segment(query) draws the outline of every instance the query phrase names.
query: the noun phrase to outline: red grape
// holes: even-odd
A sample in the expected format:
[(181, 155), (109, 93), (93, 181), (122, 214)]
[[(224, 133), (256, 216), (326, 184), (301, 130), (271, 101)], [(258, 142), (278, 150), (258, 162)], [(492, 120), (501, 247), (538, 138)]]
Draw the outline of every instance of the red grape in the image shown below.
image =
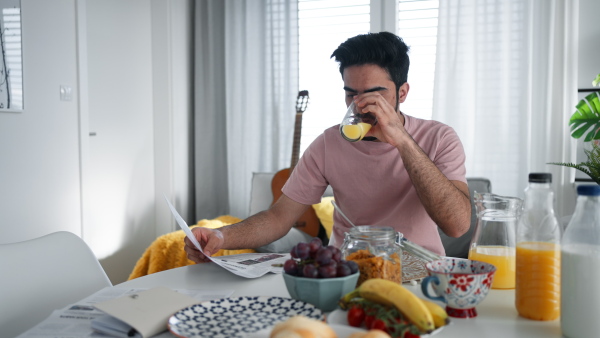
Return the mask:
[(342, 258), (342, 255), (341, 250), (336, 247), (332, 246), (328, 246), (328, 248), (332, 253), (332, 259), (337, 262), (340, 262)]
[(320, 265), (318, 269), (319, 277), (324, 278), (332, 278), (336, 277), (337, 271), (336, 266), (337, 268), (337, 264), (334, 262), (330, 263), (332, 264), (321, 266)]
[(338, 264), (336, 270), (336, 277), (343, 277), (347, 276), (351, 274), (351, 270), (349, 266), (345, 264)]
[(351, 274), (358, 272), (359, 268), (357, 263), (354, 261), (346, 261), (346, 265), (350, 268), (351, 272)]
[(292, 256), (299, 259), (304, 260), (308, 258), (309, 258), (309, 247), (307, 243), (301, 242), (292, 248), (292, 252), (293, 252)]
[(296, 261), (292, 259), (288, 259), (290, 260), (286, 260), (283, 267), (285, 273), (292, 275), (297, 275), (298, 269), (298, 265)]
[(342, 257), (341, 251), (337, 248), (333, 246), (324, 246), (321, 240), (315, 237), (309, 243), (302, 242), (295, 245), (290, 252), (292, 259), (287, 260), (284, 264), (284, 273), (300, 277), (313, 278), (327, 278), (344, 277), (358, 272), (358, 265), (352, 261), (345, 261)]
[(312, 264), (306, 264), (308, 265), (304, 265), (303, 272), (303, 276), (307, 278), (318, 278), (318, 271), (316, 266)]
[(315, 262), (321, 266), (326, 265), (328, 265), (332, 260), (332, 252), (329, 248), (325, 247), (318, 250), (316, 255), (315, 258)]

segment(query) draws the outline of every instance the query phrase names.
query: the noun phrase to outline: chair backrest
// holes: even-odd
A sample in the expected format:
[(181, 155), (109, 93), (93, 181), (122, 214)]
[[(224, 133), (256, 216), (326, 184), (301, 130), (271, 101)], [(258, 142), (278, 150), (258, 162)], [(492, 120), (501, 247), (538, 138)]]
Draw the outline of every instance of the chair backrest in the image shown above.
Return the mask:
[(84, 241), (73, 233), (61, 231), (26, 241), (0, 245), (0, 335), (4, 337), (14, 337), (39, 323), (49, 316), (53, 310), (59, 309), (78, 301), (103, 288), (112, 285), (101, 265), (93, 253)]
[(249, 216), (253, 215), (261, 211), (268, 209), (273, 201), (273, 195), (271, 187), (271, 183), (275, 173), (263, 172), (254, 172), (252, 177), (250, 201)]
[(446, 235), (438, 228), (442, 242), (446, 252), (446, 256), (464, 258), (468, 257), (469, 246), (475, 229), (477, 220), (475, 208), (473, 200), (475, 191), (481, 193), (491, 193), (491, 183), (489, 179), (485, 178), (468, 177), (467, 181), (469, 189), (471, 201), (471, 218), (470, 229), (463, 236), (456, 238), (450, 237)]
[[(254, 172), (252, 177), (250, 201), (249, 216), (254, 214), (260, 211), (268, 209), (273, 201), (273, 194), (271, 186), (271, 183), (275, 173), (263, 172)], [(328, 187), (322, 196), (333, 196), (333, 191), (330, 185)]]

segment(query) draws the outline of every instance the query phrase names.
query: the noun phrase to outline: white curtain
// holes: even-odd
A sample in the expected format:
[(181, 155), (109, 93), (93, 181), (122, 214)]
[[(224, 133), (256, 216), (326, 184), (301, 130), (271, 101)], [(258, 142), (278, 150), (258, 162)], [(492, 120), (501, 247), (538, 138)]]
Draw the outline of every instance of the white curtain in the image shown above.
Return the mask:
[(570, 203), (562, 203), (566, 199), (574, 199), (572, 184), (574, 173), (572, 169), (546, 164), (550, 162), (572, 162), (575, 155), (574, 143), (569, 136), (568, 121), (577, 101), (577, 72), (578, 0), (440, 0), (438, 31), (433, 118), (454, 127), (463, 143), (467, 159), (467, 175), (487, 177), (492, 181), (492, 192), (503, 195), (522, 197), (529, 172), (552, 172), (557, 199), (557, 212), (561, 215), (569, 213)]
[(295, 115), (294, 105), (298, 88), (298, 37), (297, 0), (231, 0), (221, 1), (203, 0), (196, 1), (195, 58), (195, 125), (196, 219), (212, 218), (226, 213), (243, 219), (248, 216), (252, 172), (273, 172), (290, 165)]

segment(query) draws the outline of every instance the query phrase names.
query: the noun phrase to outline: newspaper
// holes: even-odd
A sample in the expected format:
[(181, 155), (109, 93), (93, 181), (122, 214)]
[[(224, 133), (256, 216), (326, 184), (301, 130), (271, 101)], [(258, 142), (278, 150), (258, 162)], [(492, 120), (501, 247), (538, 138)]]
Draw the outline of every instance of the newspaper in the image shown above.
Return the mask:
[[(106, 335), (96, 332), (92, 329), (91, 322), (95, 319), (106, 315), (105, 313), (95, 308), (94, 304), (128, 295), (135, 294), (148, 289), (142, 288), (107, 287), (76, 303), (61, 309), (53, 311), (51, 315), (39, 324), (20, 335), (18, 338), (42, 338), (59, 337), (63, 338), (88, 337), (107, 337)], [(235, 290), (198, 290), (178, 289), (176, 291), (194, 298), (201, 302), (216, 299), (226, 298), (232, 295)], [(176, 336), (167, 331), (154, 336), (160, 338), (171, 338)]]
[[(207, 257), (213, 262), (227, 270), (239, 276), (247, 278), (256, 278), (264, 275), (269, 272), (274, 273), (282, 273), (285, 261), (291, 258), (289, 253), (284, 254), (280, 253), (250, 253), (244, 254), (213, 257)], [(170, 202), (165, 196), (168, 205), (178, 224), (193, 244), (197, 247), (199, 251), (203, 253), (202, 247), (193, 234), (189, 227)]]

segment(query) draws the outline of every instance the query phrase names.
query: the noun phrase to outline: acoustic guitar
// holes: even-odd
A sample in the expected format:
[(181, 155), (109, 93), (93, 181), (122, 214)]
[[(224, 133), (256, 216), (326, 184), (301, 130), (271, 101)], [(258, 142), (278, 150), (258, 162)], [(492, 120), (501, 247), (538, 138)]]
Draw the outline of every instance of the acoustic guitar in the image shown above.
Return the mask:
[[(299, 159), (299, 154), (301, 134), (302, 115), (306, 109), (308, 103), (309, 95), (307, 90), (303, 90), (298, 93), (296, 104), (296, 110), (294, 134), (291, 163), (289, 168), (286, 168), (279, 171), (273, 177), (271, 186), (274, 199), (273, 198), (273, 203), (278, 200), (282, 193), (281, 189), (289, 178)], [(320, 226), (320, 222), (313, 208), (311, 207), (296, 221), (295, 227), (311, 236), (316, 237), (318, 236)]]

